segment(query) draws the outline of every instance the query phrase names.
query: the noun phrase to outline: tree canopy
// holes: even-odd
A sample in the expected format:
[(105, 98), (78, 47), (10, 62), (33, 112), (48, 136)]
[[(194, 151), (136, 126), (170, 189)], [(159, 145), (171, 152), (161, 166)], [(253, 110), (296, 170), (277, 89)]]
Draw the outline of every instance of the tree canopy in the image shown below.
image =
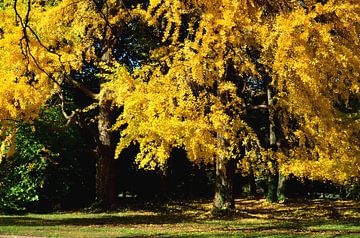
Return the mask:
[[(359, 103), (360, 43), (360, 4), (358, 0), (300, 1), (281, 0), (273, 1), (248, 0), (230, 1), (179, 0), (121, 1), (110, 0), (58, 1), (5, 0), (0, 2), (0, 101), (0, 121), (2, 128), (2, 154), (11, 153), (10, 147), (17, 121), (33, 121), (51, 97), (63, 92), (65, 84), (70, 84), (95, 101), (92, 107), (78, 109), (85, 111), (109, 101), (121, 111), (112, 129), (121, 133), (115, 156), (134, 142), (140, 145), (140, 152), (137, 157), (138, 166), (146, 168), (164, 167), (173, 147), (185, 148), (189, 159), (197, 163), (214, 163), (218, 160), (228, 161), (241, 158), (239, 168), (246, 171), (252, 163), (258, 171), (274, 167), (272, 161), (277, 161), (280, 171), (284, 174), (343, 182), (358, 180), (360, 171), (359, 119), (352, 117)], [(278, 138), (276, 149), (264, 146), (261, 141), (264, 136), (248, 119), (249, 109), (260, 105), (252, 105), (249, 101), (257, 92), (271, 89), (274, 105), (267, 105), (268, 110), (273, 110)], [(151, 46), (132, 40), (132, 46), (142, 44), (149, 50), (140, 54), (142, 58), (134, 59), (131, 66), (121, 61), (119, 41), (126, 30), (135, 24), (139, 24), (146, 37), (153, 40)], [(74, 72), (85, 72), (87, 63), (99, 69), (100, 92), (91, 91), (74, 77)], [(264, 121), (262, 115), (255, 120)]]
[[(118, 150), (120, 151), (134, 141), (140, 144), (142, 153), (138, 157), (141, 166), (164, 164), (171, 148), (177, 146), (184, 147), (190, 159), (197, 161), (213, 162), (216, 157), (223, 156), (228, 159), (236, 157), (244, 146), (250, 143), (259, 145), (259, 137), (246, 120), (245, 92), (255, 88), (250, 86), (256, 81), (269, 84), (275, 92), (275, 108), (282, 137), (279, 148), (276, 152), (266, 151), (262, 157), (267, 161), (269, 153), (280, 162), (280, 170), (284, 173), (323, 179), (330, 179), (342, 182), (359, 176), (359, 121), (350, 119), (344, 108), (351, 110), (349, 102), (359, 100), (359, 4), (355, 1), (329, 1), (325, 3), (314, 1), (279, 1), (273, 2), (225, 1), (151, 1), (146, 13), (150, 24), (154, 25), (162, 36), (164, 44), (152, 52), (153, 62), (130, 74), (119, 65), (117, 71), (112, 72), (113, 80), (108, 84), (113, 88), (117, 85), (125, 85), (115, 90), (115, 102), (125, 108), (117, 123), (117, 128), (126, 125), (126, 129), (122, 130)], [(220, 136), (225, 142), (224, 146), (219, 146)], [(258, 146), (251, 146), (255, 150), (259, 150)]]

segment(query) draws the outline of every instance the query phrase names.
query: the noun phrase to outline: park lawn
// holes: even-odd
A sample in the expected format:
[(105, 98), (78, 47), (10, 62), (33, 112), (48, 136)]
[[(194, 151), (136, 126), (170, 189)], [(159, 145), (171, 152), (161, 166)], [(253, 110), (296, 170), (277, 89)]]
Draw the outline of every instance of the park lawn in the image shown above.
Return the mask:
[(17, 236), (64, 237), (249, 237), (272, 237), (276, 238), (285, 237), (360, 237), (360, 210), (359, 203), (354, 201), (329, 201), (325, 200), (293, 201), (287, 204), (269, 204), (263, 199), (236, 199), (237, 210), (229, 217), (214, 217), (211, 213), (211, 200), (205, 200), (173, 202), (165, 204), (150, 204), (139, 206), (133, 205), (114, 212), (104, 212), (98, 213), (82, 211), (78, 212), (56, 213), (49, 214), (0, 215), (0, 237), (7, 235)]

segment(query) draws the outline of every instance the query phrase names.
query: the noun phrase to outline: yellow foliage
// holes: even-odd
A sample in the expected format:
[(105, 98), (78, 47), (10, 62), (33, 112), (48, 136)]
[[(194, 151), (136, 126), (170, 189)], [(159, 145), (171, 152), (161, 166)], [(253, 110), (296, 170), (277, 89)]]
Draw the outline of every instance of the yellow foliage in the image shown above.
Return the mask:
[[(132, 9), (125, 9), (119, 1), (111, 0), (107, 1), (108, 12), (103, 12), (90, 0), (79, 1), (64, 0), (51, 4), (42, 4), (43, 1), (31, 1), (30, 8), (27, 1), (17, 1), (16, 12), (8, 0), (0, 12), (0, 124), (8, 120), (23, 120), (30, 121), (37, 117), (41, 106), (56, 92), (72, 71), (82, 71), (83, 61), (96, 61), (94, 39), (105, 40), (111, 38), (112, 30), (108, 25), (119, 26), (129, 23), (131, 19), (138, 18), (157, 30), (162, 41), (150, 54), (148, 62), (143, 62), (141, 67), (131, 70), (115, 62), (105, 62), (98, 65), (105, 71), (98, 76), (104, 79), (98, 99), (112, 100), (115, 106), (124, 109), (114, 125), (114, 130), (120, 130), (121, 138), (116, 150), (116, 156), (132, 143), (139, 143), (141, 151), (137, 159), (139, 166), (146, 168), (164, 167), (173, 147), (185, 148), (191, 161), (211, 163), (217, 158), (235, 159), (246, 148), (245, 156), (239, 163), (240, 169), (247, 170), (255, 166), (260, 171), (277, 160), (283, 173), (344, 182), (359, 177), (359, 122), (346, 117), (335, 105), (341, 103), (347, 105), (350, 98), (359, 100), (360, 50), (359, 44), (360, 23), (360, 4), (358, 0), (330, 0), (323, 4), (310, 0), (306, 1), (200, 0), (150, 0), (147, 8), (143, 9), (141, 5)], [(271, 80), (271, 85), (276, 91), (275, 111), (280, 119), (282, 133), (291, 147), (274, 152), (260, 146), (260, 138), (246, 121), (247, 109), (243, 92), (248, 89), (242, 83), (251, 79), (262, 80), (267, 75)], [(84, 110), (95, 108), (95, 104)], [(296, 121), (296, 127), (291, 125)]]
[[(255, 164), (257, 168), (272, 167), (272, 162), (268, 167), (266, 162), (269, 157), (278, 161), (282, 173), (321, 179), (330, 179), (341, 182), (359, 177), (359, 122), (339, 122), (343, 115), (333, 106), (338, 102), (348, 101), (350, 96), (358, 98), (360, 61), (359, 56), (359, 2), (353, 0), (339, 1), (328, 1), (325, 5), (312, 1), (277, 1), (260, 4), (253, 1), (200, 1), (166, 1), (151, 0), (146, 16), (149, 24), (159, 29), (164, 41), (170, 44), (167, 49), (161, 48), (153, 52), (152, 57), (163, 64), (144, 66), (131, 75), (123, 69), (115, 74), (113, 83), (120, 86), (114, 92), (116, 104), (124, 108), (123, 114), (119, 117), (116, 128), (127, 125), (122, 132), (117, 154), (132, 142), (139, 143), (142, 151), (138, 159), (142, 167), (158, 165), (163, 166), (172, 147), (183, 147), (194, 162), (212, 162), (219, 156), (230, 159), (236, 157), (244, 146), (249, 147), (245, 157), (240, 162), (239, 166), (246, 171)], [(274, 153), (260, 148), (257, 136), (243, 118), (246, 113), (236, 80), (228, 75), (229, 62), (233, 65), (239, 78), (246, 74), (261, 78), (262, 74), (256, 64), (261, 63), (272, 80), (272, 85), (276, 90), (276, 112), (282, 114), (281, 128), (294, 148)], [(251, 47), (260, 50), (260, 57), (254, 63), (254, 56), (247, 52)], [(188, 36), (183, 40), (180, 36), (180, 27), (185, 24)], [(297, 130), (292, 129), (289, 117), (297, 118)], [(169, 68), (167, 73), (161, 71), (164, 63)], [(225, 147), (219, 144), (219, 138), (226, 140)]]

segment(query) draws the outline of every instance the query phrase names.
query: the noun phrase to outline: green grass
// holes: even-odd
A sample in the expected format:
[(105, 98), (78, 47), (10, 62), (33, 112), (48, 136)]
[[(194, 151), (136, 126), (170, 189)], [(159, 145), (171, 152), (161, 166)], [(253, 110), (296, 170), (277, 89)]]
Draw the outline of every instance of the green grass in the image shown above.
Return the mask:
[(316, 200), (304, 202), (294, 202), (287, 204), (268, 204), (265, 200), (238, 199), (237, 204), (237, 209), (231, 217), (223, 218), (211, 216), (211, 201), (200, 201), (178, 202), (153, 206), (124, 208), (115, 212), (101, 213), (78, 212), (45, 214), (29, 214), (21, 216), (11, 215), (0, 215), (0, 236), (5, 235), (20, 235), (50, 237), (243, 237), (247, 238), (254, 237), (284, 238), (299, 237), (354, 237), (360, 237), (360, 211), (358, 203), (351, 201), (328, 201)]

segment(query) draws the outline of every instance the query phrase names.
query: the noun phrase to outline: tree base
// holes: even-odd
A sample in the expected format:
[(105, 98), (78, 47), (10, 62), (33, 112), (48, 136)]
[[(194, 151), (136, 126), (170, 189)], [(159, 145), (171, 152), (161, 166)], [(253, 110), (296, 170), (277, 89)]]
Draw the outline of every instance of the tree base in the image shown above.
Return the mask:
[(219, 208), (213, 207), (212, 211), (212, 215), (216, 217), (228, 217), (235, 213), (235, 208)]
[(118, 202), (110, 203), (103, 200), (98, 199), (92, 203), (89, 209), (89, 210), (94, 211), (108, 211), (115, 210), (119, 209), (120, 206)]

